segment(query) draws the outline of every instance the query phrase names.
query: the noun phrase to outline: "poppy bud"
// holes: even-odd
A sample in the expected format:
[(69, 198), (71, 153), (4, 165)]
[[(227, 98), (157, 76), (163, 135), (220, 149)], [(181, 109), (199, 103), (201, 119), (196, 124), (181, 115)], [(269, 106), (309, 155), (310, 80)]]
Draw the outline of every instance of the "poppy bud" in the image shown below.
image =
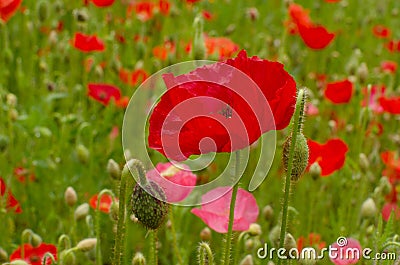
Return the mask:
[(113, 201), (110, 207), (110, 216), (111, 220), (116, 221), (118, 220), (119, 206), (119, 202)]
[(141, 252), (137, 252), (133, 258), (132, 261), (132, 265), (145, 265), (146, 263), (146, 262), (145, 258)]
[(273, 217), (274, 212), (272, 207), (269, 205), (268, 205), (264, 207), (262, 211), (264, 217), (267, 221), (272, 219)]
[(74, 10), (73, 14), (74, 14), (75, 19), (79, 22), (84, 22), (88, 21), (89, 17), (89, 16), (86, 10), (85, 9), (82, 9), (78, 10)]
[(86, 238), (88, 239), (84, 239), (79, 242), (78, 243), (76, 247), (79, 250), (83, 252), (87, 252), (95, 248), (97, 241), (97, 239), (95, 238)]
[(19, 115), (17, 110), (13, 108), (14, 109), (10, 109), (9, 113), (9, 117), (12, 121), (16, 121), (17, 120)]
[(33, 247), (37, 247), (42, 243), (42, 239), (39, 235), (34, 233), (33, 235), (32, 233), (31, 244)]
[(71, 251), (69, 251), (65, 250), (61, 252), (60, 256), (60, 260), (61, 260), (60, 264), (65, 265), (75, 265), (76, 263), (76, 258), (75, 254)]
[(253, 249), (255, 244), (253, 239), (247, 239), (245, 242), (245, 248), (247, 251), (251, 251)]
[(244, 259), (240, 262), (240, 265), (252, 265), (254, 264), (253, 259), (253, 257), (249, 254), (247, 255), (246, 255)]
[(18, 100), (15, 94), (9, 93), (6, 96), (6, 104), (10, 107), (15, 107), (17, 106), (17, 102)]
[[(144, 189), (137, 183), (132, 194), (132, 210), (137, 219), (148, 229), (154, 230), (160, 227), (166, 216), (168, 211), (168, 206), (164, 199), (166, 199), (164, 191), (153, 181), (150, 181), (143, 185), (145, 185)], [(161, 200), (157, 199), (160, 198)]]
[(271, 230), (269, 234), (269, 238), (273, 245), (273, 246), (277, 247), (279, 245), (280, 237), (280, 226), (276, 225), (277, 226), (274, 226)]
[(369, 162), (368, 158), (364, 153), (360, 153), (359, 156), (359, 165), (362, 171), (365, 172), (368, 170), (369, 166)]
[(90, 154), (89, 151), (84, 145), (80, 144), (76, 147), (76, 153), (79, 161), (84, 164), (88, 163)]
[(5, 151), (9, 144), (9, 138), (7, 136), (3, 135), (0, 134), (0, 152), (1, 152)]
[(74, 217), (76, 221), (77, 221), (84, 218), (88, 215), (89, 211), (89, 205), (88, 203), (84, 203), (80, 205), (79, 205), (76, 209), (74, 213)]
[(374, 217), (377, 213), (377, 208), (375, 203), (373, 199), (372, 198), (368, 198), (368, 199), (364, 201), (361, 207), (361, 216), (363, 217), (370, 218)]
[[(317, 260), (317, 253), (311, 248), (305, 248), (303, 249), (305, 254), (304, 256), (303, 254), (299, 260), (299, 263), (303, 265), (312, 265), (316, 264)], [(310, 249), (310, 251), (306, 252), (304, 251), (308, 249)]]
[(111, 177), (112, 178), (116, 180), (120, 180), (121, 176), (121, 171), (120, 167), (116, 161), (112, 159), (109, 159), (107, 165), (107, 171)]
[[(296, 145), (294, 149), (294, 153), (292, 165), (291, 180), (293, 181), (297, 181), (303, 173), (307, 166), (308, 165), (309, 153), (307, 141), (303, 134), (297, 134)], [(290, 150), (290, 146), (292, 139), (292, 134), (286, 140), (283, 146), (283, 164), (285, 172), (287, 171), (289, 156)]]
[(261, 226), (260, 225), (256, 223), (252, 223), (247, 231), (251, 236), (258, 236), (262, 234)]
[(204, 42), (203, 31), (204, 21), (202, 17), (203, 16), (197, 16), (194, 21), (193, 26), (195, 30), (195, 35), (193, 45), (193, 56), (195, 60), (200, 60), (205, 58), (206, 54), (206, 48)]
[(210, 229), (207, 227), (206, 227), (202, 229), (200, 233), (200, 237), (202, 241), (210, 241), (212, 237), (212, 233)]
[(75, 205), (77, 201), (77, 196), (76, 192), (72, 187), (68, 187), (65, 192), (64, 195), (64, 199), (67, 205), (71, 207)]
[(47, 19), (49, 14), (48, 3), (44, 1), (39, 1), (37, 4), (37, 9), (39, 21), (42, 23)]
[(288, 251), (290, 251), (292, 249), (297, 248), (297, 244), (296, 241), (293, 236), (289, 233), (287, 233), (285, 237), (284, 246), (284, 248)]
[(311, 176), (314, 180), (318, 179), (321, 175), (322, 170), (320, 166), (317, 162), (314, 162), (314, 163), (310, 165), (310, 167), (309, 171)]
[(364, 84), (366, 81), (368, 77), (368, 68), (365, 62), (361, 63), (357, 71), (357, 74), (361, 84)]
[(246, 12), (246, 16), (252, 21), (256, 21), (258, 19), (259, 15), (258, 9), (255, 7), (249, 7), (251, 8), (247, 8)]
[(17, 259), (18, 260), (14, 260), (9, 263), (9, 264), (14, 265), (28, 265), (28, 264), (27, 262), (23, 260)]
[(8, 261), (8, 255), (7, 253), (4, 249), (0, 248), (0, 263), (4, 263), (4, 262)]

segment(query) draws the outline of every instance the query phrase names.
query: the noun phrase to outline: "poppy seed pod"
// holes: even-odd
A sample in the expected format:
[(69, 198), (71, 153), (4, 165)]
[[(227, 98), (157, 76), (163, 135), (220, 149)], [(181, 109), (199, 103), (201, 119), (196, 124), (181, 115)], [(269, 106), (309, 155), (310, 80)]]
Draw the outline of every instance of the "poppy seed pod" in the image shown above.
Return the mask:
[[(166, 216), (168, 211), (168, 206), (165, 201), (166, 197), (164, 192), (159, 185), (152, 181), (146, 182), (144, 189), (138, 184), (136, 185), (132, 194), (132, 209), (133, 213), (136, 217), (145, 227), (149, 229), (154, 230), (160, 227)], [(160, 198), (161, 200), (157, 199)]]
[(133, 258), (132, 261), (132, 265), (145, 265), (146, 263), (146, 262), (145, 258), (141, 252), (137, 252)]
[[(303, 173), (307, 166), (308, 165), (309, 153), (307, 141), (303, 134), (297, 134), (296, 145), (294, 151), (293, 162), (292, 166), (291, 179), (293, 181), (297, 181)], [(290, 150), (290, 146), (292, 139), (292, 134), (286, 140), (283, 146), (283, 164), (285, 172), (287, 171), (288, 167), (288, 163)]]
[(71, 207), (75, 205), (77, 201), (77, 194), (73, 187), (68, 187), (65, 192), (64, 195), (64, 199), (67, 205)]

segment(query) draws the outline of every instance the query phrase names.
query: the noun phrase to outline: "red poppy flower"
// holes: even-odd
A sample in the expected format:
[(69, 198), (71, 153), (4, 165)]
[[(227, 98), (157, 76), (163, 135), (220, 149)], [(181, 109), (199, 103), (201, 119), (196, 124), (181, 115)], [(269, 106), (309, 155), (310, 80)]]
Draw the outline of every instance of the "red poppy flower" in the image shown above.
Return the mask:
[(325, 2), (330, 3), (336, 3), (342, 1), (340, 0), (325, 0)]
[(74, 47), (79, 50), (83, 52), (103, 51), (105, 50), (105, 46), (102, 40), (100, 39), (95, 35), (86, 35), (82, 33), (78, 32), (77, 34), (76, 32), (72, 42)]
[(390, 41), (386, 43), (385, 47), (386, 47), (388, 51), (392, 52), (396, 52), (396, 51), (400, 52), (400, 40), (390, 40)]
[(387, 97), (383, 96), (379, 98), (379, 102), (384, 112), (385, 112), (393, 114), (400, 114), (400, 97)]
[(169, 15), (170, 10), (171, 6), (171, 3), (167, 0), (159, 0), (158, 5), (158, 6), (160, 13), (164, 15), (165, 16)]
[(175, 47), (174, 43), (168, 41), (163, 44), (155, 47), (153, 49), (153, 56), (163, 61), (165, 61), (168, 57), (169, 54), (173, 54), (175, 51)]
[(202, 13), (203, 18), (208, 21), (212, 20), (213, 18), (213, 14), (210, 12), (206, 10), (203, 10)]
[(392, 61), (383, 61), (381, 64), (381, 69), (382, 71), (387, 73), (394, 74), (396, 71), (398, 66), (396, 62)]
[(170, 11), (171, 5), (169, 1), (167, 0), (159, 0), (158, 3), (157, 3), (153, 1), (144, 1), (134, 2), (129, 5), (127, 12), (127, 16), (130, 17), (134, 11), (138, 19), (144, 22), (150, 20), (157, 11), (164, 15), (168, 15)]
[(22, 211), (21, 207), (19, 203), (13, 195), (9, 189), (7, 189), (5, 182), (2, 177), (1, 179), (0, 177), (0, 205), (4, 205), (4, 203), (2, 202), (5, 198), (5, 209), (9, 211), (11, 210), (15, 212), (16, 213), (22, 213)]
[[(103, 194), (100, 200), (99, 210), (105, 213), (109, 213), (113, 200), (111, 196), (107, 194)], [(96, 210), (97, 208), (98, 194), (96, 194), (92, 196), (89, 201), (89, 205), (94, 209)]]
[(92, 83), (88, 84), (88, 96), (98, 101), (104, 105), (107, 106), (113, 97), (115, 101), (117, 101), (121, 98), (121, 94), (120, 89), (112, 85), (104, 84), (99, 84)]
[(348, 145), (340, 139), (332, 139), (323, 144), (314, 141), (309, 139), (307, 142), (309, 149), (309, 157), (308, 170), (312, 163), (318, 163), (321, 168), (321, 176), (327, 176), (338, 170), (343, 167), (348, 149)]
[(393, 212), (395, 219), (396, 220), (400, 220), (400, 207), (396, 204), (398, 203), (388, 202), (383, 207), (381, 211), (382, 216), (385, 221), (388, 221), (390, 216), (392, 213)]
[(92, 0), (93, 3), (98, 7), (106, 7), (111, 6), (114, 2), (116, 0)]
[(137, 69), (132, 72), (129, 71), (129, 70), (121, 68), (119, 72), (119, 77), (121, 81), (132, 86), (135, 86), (143, 82), (147, 79), (149, 75), (148, 74), (145, 70), (141, 69)]
[(383, 162), (386, 166), (387, 167), (383, 170), (382, 175), (388, 177), (391, 183), (395, 183), (396, 181), (400, 181), (400, 159), (398, 158), (396, 153), (392, 151), (386, 151), (381, 153), (381, 158)]
[[(296, 92), (296, 84), (294, 80), (284, 69), (282, 64), (261, 59), (255, 56), (248, 58), (245, 51), (241, 51), (235, 59), (228, 60), (224, 63), (217, 63), (201, 67), (189, 73), (175, 77), (170, 73), (163, 76), (168, 90), (161, 98), (150, 117), (149, 138), (149, 146), (170, 158), (177, 160), (184, 160), (191, 155), (213, 152), (229, 152), (241, 149), (253, 143), (264, 133), (270, 130), (279, 130), (285, 128), (289, 123), (294, 111)], [(272, 118), (269, 106), (272, 112)]]
[(226, 59), (232, 57), (234, 53), (238, 51), (239, 47), (238, 45), (228, 38), (224, 37), (211, 37), (205, 36), (204, 40), (206, 48), (206, 52), (208, 56), (216, 54), (218, 54), (220, 60), (221, 59)]
[(288, 10), (290, 18), (291, 18), (291, 22), (295, 24), (297, 28), (297, 25), (310, 26), (313, 24), (311, 19), (309, 16), (310, 11), (307, 9), (305, 9), (300, 5), (293, 3), (292, 2), (289, 6)]
[(364, 95), (364, 99), (362, 102), (362, 106), (365, 107), (367, 106), (376, 113), (382, 113), (383, 109), (380, 104), (379, 105), (378, 99), (384, 95), (386, 89), (384, 85), (377, 86), (379, 85), (373, 85), (371, 88), (370, 92), (368, 94), (368, 88), (366, 87), (362, 89), (362, 94)]
[(26, 182), (26, 179), (30, 180), (28, 181), (33, 181), (36, 179), (35, 174), (33, 174), (30, 170), (23, 167), (16, 167), (14, 170), (14, 175), (17, 179), (19, 182), (24, 183)]
[(326, 242), (322, 241), (321, 239), (321, 235), (316, 233), (311, 233), (307, 236), (309, 237), (300, 236), (297, 241), (297, 248), (300, 253), (304, 247), (315, 247), (319, 250), (323, 249), (326, 245)]
[(6, 22), (10, 19), (17, 10), (22, 2), (22, 0), (0, 0), (0, 19), (1, 19)]
[(353, 83), (346, 79), (345, 80), (328, 83), (325, 89), (324, 94), (327, 99), (336, 104), (347, 103), (349, 102), (352, 96), (353, 92)]
[[(24, 258), (22, 258), (21, 247), (18, 247), (10, 256), (10, 261), (17, 260), (21, 260), (21, 259), (32, 265), (41, 265), (43, 262), (44, 255), (48, 252), (52, 254), (57, 261), (57, 249), (55, 245), (42, 243), (37, 247), (33, 247), (33, 246), (29, 244), (25, 244), (23, 245), (24, 253)], [(46, 264), (48, 265), (52, 264), (52, 260), (49, 258), (46, 259)]]
[(377, 37), (380, 38), (386, 38), (390, 37), (391, 33), (390, 29), (382, 25), (375, 25), (372, 29), (373, 34)]

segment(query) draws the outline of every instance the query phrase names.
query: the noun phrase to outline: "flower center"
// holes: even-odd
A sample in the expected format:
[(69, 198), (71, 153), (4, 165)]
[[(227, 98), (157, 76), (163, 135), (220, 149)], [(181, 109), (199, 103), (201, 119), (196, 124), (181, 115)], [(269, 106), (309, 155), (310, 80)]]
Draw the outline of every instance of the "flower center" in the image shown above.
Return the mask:
[(169, 167), (160, 174), (163, 177), (171, 177), (178, 173), (179, 171), (180, 173), (180, 169), (176, 167), (173, 165), (172, 165)]

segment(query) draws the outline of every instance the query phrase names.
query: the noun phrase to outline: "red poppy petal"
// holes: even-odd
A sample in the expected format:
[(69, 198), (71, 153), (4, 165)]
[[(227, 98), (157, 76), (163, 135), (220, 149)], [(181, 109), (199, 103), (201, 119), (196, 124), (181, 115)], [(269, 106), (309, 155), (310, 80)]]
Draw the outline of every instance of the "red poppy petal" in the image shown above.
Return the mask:
[(325, 97), (332, 102), (336, 104), (347, 103), (349, 102), (352, 96), (353, 92), (353, 83), (346, 79), (346, 80), (329, 83), (328, 83), (324, 92)]

